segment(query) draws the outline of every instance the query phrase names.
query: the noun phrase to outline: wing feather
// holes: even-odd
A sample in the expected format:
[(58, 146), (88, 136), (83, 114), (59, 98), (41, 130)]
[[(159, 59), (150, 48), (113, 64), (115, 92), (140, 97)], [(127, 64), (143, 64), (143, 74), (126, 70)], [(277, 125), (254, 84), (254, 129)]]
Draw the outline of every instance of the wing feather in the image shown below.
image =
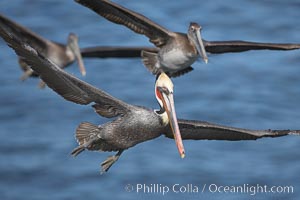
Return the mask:
[(170, 37), (173, 33), (169, 31), (161, 26), (155, 23), (146, 17), (140, 14), (130, 10), (110, 1), (106, 0), (76, 0), (76, 2), (84, 6), (89, 8), (98, 14), (110, 21), (119, 24), (126, 26), (133, 31), (139, 34), (142, 34), (148, 37), (152, 43), (159, 47), (165, 44)]
[(141, 57), (141, 51), (144, 50), (152, 52), (158, 52), (158, 49), (154, 47), (123, 47), (117, 46), (119, 47), (103, 46), (100, 46), (96, 47), (91, 47), (83, 48), (81, 49), (81, 53), (83, 57), (93, 57), (106, 58), (110, 57), (119, 58), (124, 58)]
[[(298, 135), (300, 134), (300, 130), (253, 130), (237, 128), (219, 125), (211, 123), (201, 121), (183, 120), (178, 120), (179, 128), (181, 133), (182, 139), (186, 140), (190, 139), (191, 140), (229, 140), (233, 141), (238, 140), (255, 140), (264, 137), (277, 137), (294, 134)], [(169, 138), (173, 138), (173, 135), (171, 131), (168, 131), (165, 135)]]
[(282, 43), (264, 43), (254, 42), (242, 41), (236, 40), (238, 41), (204, 41), (204, 45), (207, 52), (208, 52), (216, 54), (232, 52), (240, 52), (252, 50), (291, 50), (300, 49), (300, 44)]
[(47, 43), (51, 41), (45, 39), (28, 29), (15, 22), (0, 14), (0, 25), (1, 29), (5, 29), (15, 36), (16, 37), (18, 37), (21, 41), (26, 43), (33, 47), (39, 52), (43, 52), (47, 51)]

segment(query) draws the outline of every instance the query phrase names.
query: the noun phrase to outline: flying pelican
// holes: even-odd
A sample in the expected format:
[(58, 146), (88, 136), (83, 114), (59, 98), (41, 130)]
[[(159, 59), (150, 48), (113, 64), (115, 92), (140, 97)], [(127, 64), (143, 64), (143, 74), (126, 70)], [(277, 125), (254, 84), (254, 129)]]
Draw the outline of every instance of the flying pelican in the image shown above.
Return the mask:
[(188, 140), (186, 139), (200, 140), (204, 139), (213, 140), (253, 140), (264, 137), (276, 137), (295, 134), (300, 135), (300, 130), (250, 130), (218, 125), (206, 122), (187, 120), (178, 120), (177, 126), (177, 119), (173, 102), (173, 85), (170, 79), (163, 72), (159, 75), (155, 85), (155, 95), (160, 106), (160, 110), (153, 110), (138, 106), (128, 104), (116, 98), (65, 72), (51, 61), (22, 41), (0, 30), (0, 34), (8, 44), (35, 72), (39, 74), (42, 80), (57, 93), (67, 100), (82, 105), (87, 105), (93, 102), (92, 106), (99, 115), (108, 118), (116, 118), (113, 121), (97, 126), (87, 122), (80, 123), (76, 131), (76, 136), (79, 146), (73, 150), (72, 155), (76, 156), (85, 149), (96, 151), (117, 151), (116, 155), (108, 157), (102, 164), (102, 172), (106, 172), (119, 158), (123, 151), (139, 143), (156, 138), (163, 134), (169, 138), (175, 138), (180, 155), (183, 157), (185, 152), (182, 144), (181, 139)]
[(140, 14), (123, 7), (113, 2), (106, 0), (74, 0), (79, 3), (91, 9), (103, 17), (115, 23), (123, 25), (135, 32), (147, 36), (153, 44), (159, 48), (157, 53), (149, 52), (147, 50), (143, 50), (141, 54), (143, 62), (150, 72), (157, 74), (161, 70), (162, 70), (172, 77), (179, 76), (193, 70), (191, 66), (200, 55), (206, 63), (208, 60), (206, 52), (215, 53), (240, 52), (250, 50), (259, 50), (263, 49), (276, 50), (291, 50), (300, 48), (300, 44), (289, 44), (267, 43), (250, 42), (237, 40), (235, 41), (207, 41), (201, 38), (200, 32), (201, 28), (198, 24), (191, 22), (187, 34), (172, 32), (150, 20), (146, 17)]
[[(72, 154), (76, 155), (85, 149), (91, 149), (96, 148), (103, 151), (119, 151), (116, 155), (106, 160), (103, 164), (103, 170), (106, 171), (118, 158), (124, 150), (144, 141), (150, 140), (159, 136), (166, 126), (170, 126), (174, 134), (176, 144), (181, 157), (183, 158), (185, 154), (181, 138), (175, 111), (173, 96), (173, 84), (167, 75), (163, 73), (159, 75), (156, 82), (155, 91), (156, 97), (161, 107), (160, 110), (150, 110), (142, 107), (130, 105), (121, 101), (98, 89), (68, 74), (51, 61), (35, 50), (30, 45), (19, 40), (13, 36), (0, 31), (2, 37), (16, 52), (40, 77), (47, 85), (67, 100), (84, 105), (94, 102), (93, 106), (96, 112), (102, 116), (110, 118), (119, 117), (114, 121), (100, 126), (96, 126), (89, 123), (84, 123), (80, 124), (77, 130), (76, 137), (80, 146), (74, 150)], [(98, 143), (95, 147), (95, 142)]]
[[(82, 57), (89, 57), (108, 58), (110, 57), (121, 58), (140, 57), (141, 51), (144, 49), (151, 52), (156, 52), (158, 49), (151, 47), (125, 47), (117, 46), (113, 47), (109, 46), (102, 46), (81, 48), (79, 52), (78, 41), (78, 37), (71, 33), (68, 38), (68, 42), (67, 45), (62, 44), (48, 40), (38, 35), (27, 28), (0, 14), (0, 29), (10, 34), (14, 34), (14, 36), (27, 43), (37, 50), (46, 57), (53, 61), (57, 65), (62, 68), (64, 68), (68, 66), (74, 62), (77, 57), (80, 69), (83, 76), (86, 72), (82, 61)], [(21, 59), (19, 59), (19, 63), (24, 73), (21, 77), (21, 80), (25, 80), (29, 77), (38, 77), (38, 75)], [(44, 87), (44, 83), (40, 82), (40, 87)]]
[(199, 55), (203, 58), (203, 59), (207, 64), (208, 60), (201, 36), (200, 29), (201, 31), (201, 26), (194, 22), (190, 23), (189, 29), (187, 34), (172, 32), (164, 28), (141, 15), (110, 1), (101, 1), (75, 0), (79, 3), (93, 10), (102, 16), (113, 22), (124, 25), (137, 33), (146, 35), (150, 40), (150, 42), (154, 43), (159, 49), (158, 53), (155, 53), (146, 51), (142, 51), (141, 54), (144, 65), (154, 74), (160, 73), (160, 71), (166, 72), (171, 76), (177, 76), (192, 70), (191, 69), (190, 65), (195, 62)]
[[(62, 68), (66, 67), (77, 59), (80, 71), (83, 76), (86, 72), (80, 52), (80, 49), (78, 45), (78, 38), (74, 33), (70, 33), (68, 37), (67, 45), (65, 45), (55, 42), (50, 41), (41, 37), (30, 30), (18, 24), (4, 16), (0, 14), (0, 27), (4, 32), (4, 30), (10, 33), (23, 40), (24, 42), (29, 44), (46, 57), (53, 61), (55, 63)], [(21, 59), (19, 59), (19, 63), (24, 72), (20, 79), (23, 80), (27, 79), (30, 75), (36, 76), (29, 66)], [(44, 83), (40, 82), (40, 87), (44, 87)]]

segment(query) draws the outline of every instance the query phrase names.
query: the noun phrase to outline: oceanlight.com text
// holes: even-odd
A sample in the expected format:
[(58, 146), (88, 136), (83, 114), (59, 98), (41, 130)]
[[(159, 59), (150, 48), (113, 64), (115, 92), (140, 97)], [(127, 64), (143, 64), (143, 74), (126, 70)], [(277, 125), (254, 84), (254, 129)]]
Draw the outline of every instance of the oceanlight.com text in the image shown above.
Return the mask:
[(252, 184), (230, 185), (208, 184), (182, 184), (176, 183), (171, 185), (163, 184), (148, 184), (138, 183), (136, 184), (128, 184), (124, 187), (126, 192), (133, 192), (139, 194), (144, 194), (167, 195), (168, 193), (189, 194), (205, 193), (218, 194), (245, 194), (253, 196), (257, 194), (263, 194), (261, 193), (270, 194), (294, 194), (294, 187), (286, 185), (287, 186), (273, 185), (273, 186), (258, 184)]

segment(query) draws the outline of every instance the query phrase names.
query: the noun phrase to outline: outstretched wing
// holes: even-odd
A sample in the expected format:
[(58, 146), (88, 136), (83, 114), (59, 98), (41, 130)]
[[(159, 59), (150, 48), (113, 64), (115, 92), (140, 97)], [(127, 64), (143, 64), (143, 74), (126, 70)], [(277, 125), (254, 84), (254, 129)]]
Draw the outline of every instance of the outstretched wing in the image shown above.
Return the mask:
[(300, 49), (300, 44), (280, 43), (261, 43), (257, 42), (239, 41), (205, 41), (203, 40), (206, 51), (212, 53), (217, 54), (235, 52), (240, 52), (252, 50), (291, 50)]
[[(252, 130), (237, 128), (218, 125), (206, 122), (199, 121), (185, 120), (178, 120), (179, 128), (181, 133), (182, 139), (186, 140), (190, 139), (191, 140), (229, 140), (233, 141), (238, 140), (255, 140), (259, 138), (266, 137), (278, 137), (288, 135), (294, 135), (292, 134), (300, 135), (300, 130), (293, 130), (295, 131), (289, 130)], [(173, 138), (173, 134), (169, 131), (165, 135), (169, 138)]]
[(47, 43), (50, 42), (49, 40), (45, 39), (28, 29), (24, 27), (9, 19), (3, 15), (0, 14), (0, 25), (1, 29), (5, 29), (8, 32), (14, 35), (14, 37), (16, 37), (21, 41), (28, 44), (29, 45), (38, 51), (38, 52), (43, 53), (46, 51), (47, 51)]
[(39, 53), (29, 45), (21, 41), (12, 34), (3, 30), (0, 26), (0, 35), (7, 43), (10, 47), (14, 49), (18, 56), (19, 56), (35, 71), (48, 86), (64, 98), (69, 101), (79, 104), (87, 105), (93, 102), (95, 103), (94, 107), (98, 113), (105, 117), (113, 117), (124, 114), (128, 111), (129, 105), (119, 100), (81, 80), (69, 74), (62, 70), (52, 62)]
[(94, 11), (98, 14), (104, 17), (108, 20), (115, 23), (123, 25), (127, 27), (138, 34), (142, 34), (148, 37), (152, 43), (159, 47), (165, 44), (169, 40), (173, 33), (162, 27), (144, 16), (140, 14), (125, 8), (117, 4), (107, 0), (74, 0), (84, 6), (89, 8)]
[(119, 47), (101, 46), (96, 46), (98, 47), (93, 47), (81, 48), (81, 50), (80, 50), (83, 57), (90, 57), (107, 58), (111, 57), (116, 58), (128, 58), (141, 57), (141, 51), (144, 50), (152, 52), (158, 52), (158, 49), (154, 47)]

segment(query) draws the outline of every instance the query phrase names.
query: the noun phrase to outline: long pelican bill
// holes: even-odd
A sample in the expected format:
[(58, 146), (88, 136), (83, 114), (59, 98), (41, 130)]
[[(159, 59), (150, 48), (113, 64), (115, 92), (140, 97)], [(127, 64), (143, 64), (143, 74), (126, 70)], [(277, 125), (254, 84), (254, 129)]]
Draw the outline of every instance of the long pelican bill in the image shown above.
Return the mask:
[(82, 56), (80, 50), (80, 48), (78, 44), (78, 38), (75, 34), (71, 33), (70, 32), (68, 39), (68, 45), (71, 50), (74, 54), (75, 58), (76, 58), (78, 63), (79, 69), (82, 75), (84, 76), (86, 75), (86, 71), (83, 61)]
[(196, 43), (196, 48), (199, 54), (207, 65), (208, 62), (208, 58), (206, 52), (206, 51), (201, 35), (200, 30), (201, 28), (200, 27), (195, 31)]
[(167, 114), (169, 121), (177, 147), (181, 158), (184, 158), (185, 156), (185, 152), (181, 136), (178, 124), (175, 108), (174, 103), (173, 93), (171, 92), (165, 92), (163, 88), (158, 88), (159, 92), (160, 92), (162, 97), (161, 99), (163, 104), (163, 108), (164, 108)]

